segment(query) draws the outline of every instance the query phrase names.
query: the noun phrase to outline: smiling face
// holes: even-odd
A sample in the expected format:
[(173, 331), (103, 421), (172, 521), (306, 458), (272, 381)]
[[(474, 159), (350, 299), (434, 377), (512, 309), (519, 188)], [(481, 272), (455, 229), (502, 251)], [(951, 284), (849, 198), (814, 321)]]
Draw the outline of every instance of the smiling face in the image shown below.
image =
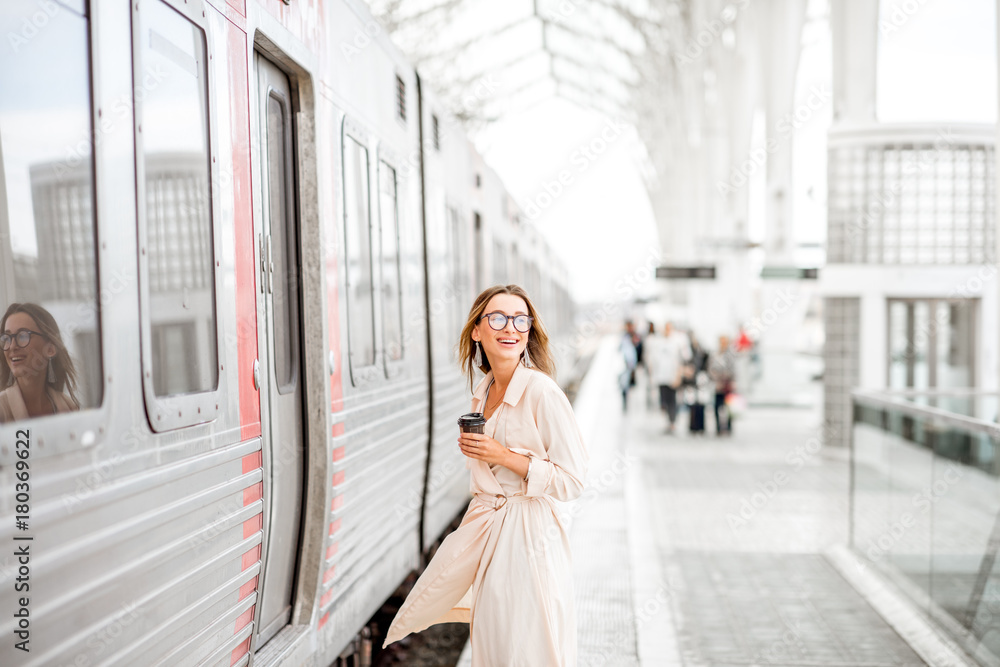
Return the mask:
[[(42, 336), (38, 335), (31, 335), (28, 345), (22, 348), (18, 346), (16, 340), (12, 341), (8, 349), (3, 351), (5, 360), (15, 378), (44, 375), (48, 366), (48, 360), (56, 355), (57, 351), (56, 347)], [(15, 312), (8, 317), (3, 327), (3, 333), (14, 336), (21, 330), (38, 332), (39, 328), (35, 320), (27, 313)]]
[[(481, 343), (491, 366), (511, 360), (516, 363), (528, 343), (530, 331), (522, 333), (515, 329), (513, 321), (510, 317), (502, 331), (496, 331), (491, 328), (487, 318), (481, 318), (472, 331), (472, 339)], [(525, 300), (518, 296), (507, 294), (498, 294), (491, 298), (482, 315), (499, 312), (509, 316), (529, 314)]]

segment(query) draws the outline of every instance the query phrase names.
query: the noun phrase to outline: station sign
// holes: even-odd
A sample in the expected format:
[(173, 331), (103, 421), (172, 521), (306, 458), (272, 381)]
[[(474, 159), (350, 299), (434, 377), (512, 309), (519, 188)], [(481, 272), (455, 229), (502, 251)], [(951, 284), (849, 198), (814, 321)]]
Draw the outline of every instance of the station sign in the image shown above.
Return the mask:
[(818, 268), (812, 267), (776, 266), (764, 266), (761, 271), (761, 279), (781, 279), (804, 280), (814, 280), (818, 279)]
[(656, 268), (656, 278), (675, 280), (698, 279), (705, 279), (714, 280), (716, 277), (716, 267), (714, 266), (661, 266)]

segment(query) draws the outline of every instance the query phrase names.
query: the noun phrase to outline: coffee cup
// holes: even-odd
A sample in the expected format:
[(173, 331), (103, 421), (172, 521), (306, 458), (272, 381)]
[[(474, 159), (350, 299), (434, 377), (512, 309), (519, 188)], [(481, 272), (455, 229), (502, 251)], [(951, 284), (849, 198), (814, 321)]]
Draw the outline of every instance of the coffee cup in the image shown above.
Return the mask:
[(472, 412), (461, 416), (458, 420), (458, 424), (462, 433), (476, 433), (483, 434), (486, 422), (482, 413)]

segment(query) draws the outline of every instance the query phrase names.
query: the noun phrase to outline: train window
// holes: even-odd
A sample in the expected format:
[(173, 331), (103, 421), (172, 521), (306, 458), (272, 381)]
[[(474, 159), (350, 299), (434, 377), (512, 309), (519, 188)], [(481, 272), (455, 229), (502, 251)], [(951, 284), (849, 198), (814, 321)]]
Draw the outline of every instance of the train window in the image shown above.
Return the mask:
[(369, 190), (369, 165), (368, 150), (352, 137), (344, 134), (344, 168), (345, 246), (346, 256), (350, 362), (353, 369), (374, 365), (375, 361), (374, 330), (373, 283)]
[(93, 141), (88, 5), (82, 0), (65, 2), (45, 17), (46, 27), (26, 33), (40, 12), (38, 4), (8, 2), (0, 5), (0, 31), (7, 36), (8, 49), (0, 63), (0, 129), (0, 302), (2, 357), (0, 368), (0, 422), (10, 422), (99, 406), (103, 390), (95, 239)]
[(448, 292), (452, 295), (451, 322), (451, 333), (457, 337), (464, 326), (464, 315), (468, 307), (465, 301), (463, 275), (463, 264), (466, 253), (459, 216), (456, 209), (450, 206), (447, 209), (447, 217), (449, 245), (449, 252), (451, 260), (449, 281), (450, 287)]
[(432, 115), (432, 132), (433, 146), (436, 151), (441, 151), (440, 130), (440, 126), (439, 119), (436, 115)]
[(274, 266), (273, 294), (272, 299), (275, 321), (273, 326), (275, 375), (279, 393), (286, 394), (295, 389), (299, 354), (299, 299), (298, 295), (299, 265), (296, 247), (296, 225), (294, 217), (294, 195), (291, 128), (287, 100), (273, 91), (266, 100), (266, 121), (269, 219), (271, 232), (269, 236), (274, 245), (271, 256)]
[(384, 161), (380, 161), (379, 168), (380, 194), (380, 212), (382, 275), (381, 287), (384, 348), (387, 360), (400, 360), (403, 355), (402, 313), (398, 213), (396, 171)]
[[(169, 407), (159, 399), (214, 391), (219, 382), (208, 96), (207, 46), (203, 30), (162, 1), (154, 0), (137, 5), (135, 16), (136, 124), (143, 363), (143, 378), (153, 428), (169, 428), (208, 420), (213, 416), (200, 408), (195, 414), (193, 402), (179, 403), (173, 398)], [(157, 72), (157, 78), (141, 77), (139, 72)]]

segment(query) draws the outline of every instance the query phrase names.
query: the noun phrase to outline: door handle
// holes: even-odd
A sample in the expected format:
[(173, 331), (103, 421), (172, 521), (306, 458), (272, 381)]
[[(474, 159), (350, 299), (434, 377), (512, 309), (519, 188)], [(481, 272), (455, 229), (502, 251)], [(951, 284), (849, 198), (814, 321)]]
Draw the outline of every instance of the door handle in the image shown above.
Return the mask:
[(265, 267), (267, 291), (269, 293), (273, 293), (273, 271), (271, 235), (269, 233), (265, 238)]

